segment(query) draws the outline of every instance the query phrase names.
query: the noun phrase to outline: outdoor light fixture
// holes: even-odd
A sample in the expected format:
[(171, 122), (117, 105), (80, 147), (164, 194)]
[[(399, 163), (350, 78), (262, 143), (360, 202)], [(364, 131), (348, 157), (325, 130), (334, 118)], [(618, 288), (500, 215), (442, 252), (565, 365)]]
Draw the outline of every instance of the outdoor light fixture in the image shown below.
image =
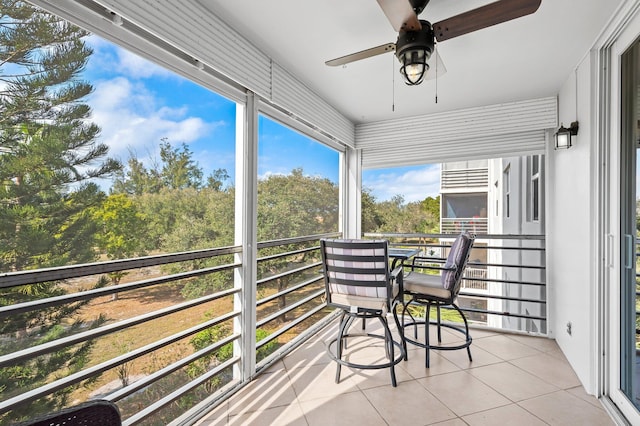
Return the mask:
[(430, 67), (427, 62), (430, 58), (434, 48), (434, 34), (430, 23), (421, 20), (422, 29), (417, 31), (404, 31), (399, 33), (396, 45), (396, 55), (401, 64), (400, 71), (407, 85), (417, 85), (422, 82)]
[(569, 128), (565, 128), (562, 124), (555, 134), (555, 149), (567, 149), (573, 145), (573, 137), (577, 135), (579, 127), (578, 122), (572, 122)]

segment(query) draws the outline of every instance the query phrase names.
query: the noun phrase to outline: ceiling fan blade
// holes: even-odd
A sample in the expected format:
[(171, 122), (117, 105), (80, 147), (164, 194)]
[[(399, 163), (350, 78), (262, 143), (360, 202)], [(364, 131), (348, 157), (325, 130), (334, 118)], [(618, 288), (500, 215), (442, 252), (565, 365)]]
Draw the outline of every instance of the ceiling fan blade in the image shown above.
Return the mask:
[(429, 70), (424, 78), (424, 81), (442, 77), (447, 71), (447, 70), (441, 58), (437, 49), (436, 49), (428, 62), (430, 67)]
[(540, 6), (542, 0), (500, 0), (482, 7), (457, 15), (434, 24), (432, 25), (436, 39), (439, 42), (475, 31), (527, 15), (534, 13)]
[(394, 43), (389, 43), (368, 49), (358, 52), (330, 60), (325, 62), (326, 65), (331, 66), (337, 66), (342, 65), (363, 59), (394, 51), (396, 47)]
[(422, 28), (417, 16), (409, 0), (376, 0), (385, 14), (387, 18), (396, 32), (403, 31), (416, 31)]

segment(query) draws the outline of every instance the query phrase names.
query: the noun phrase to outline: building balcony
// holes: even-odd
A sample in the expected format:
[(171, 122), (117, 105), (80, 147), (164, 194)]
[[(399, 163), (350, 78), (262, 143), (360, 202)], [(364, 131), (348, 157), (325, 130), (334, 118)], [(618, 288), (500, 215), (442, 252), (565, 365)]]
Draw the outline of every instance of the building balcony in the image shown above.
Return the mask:
[[(24, 386), (2, 394), (0, 413), (5, 421), (13, 422), (92, 399), (106, 399), (118, 404), (126, 424), (190, 424), (204, 417), (210, 423), (225, 418), (233, 425), (274, 420), (275, 424), (286, 424), (280, 415), (291, 415), (303, 424), (315, 424), (327, 406), (339, 409), (346, 401), (336, 396), (348, 394), (356, 405), (403, 395), (417, 403), (415, 395), (424, 395), (442, 420), (467, 417), (490, 408), (535, 415), (538, 404), (557, 402), (560, 397), (573, 401), (579, 412), (602, 412), (585, 394), (553, 340), (546, 338), (545, 284), (541, 283), (492, 280), (474, 273), (466, 280), (473, 285), (483, 281), (490, 291), (482, 295), (462, 291), (460, 304), (474, 325), (473, 364), (465, 363), (459, 353), (439, 353), (430, 369), (423, 368), (423, 353), (413, 349), (408, 363), (401, 363), (399, 388), (393, 390), (382, 371), (371, 377), (354, 370), (339, 384), (330, 384), (335, 365), (329, 362), (323, 342), (334, 333), (336, 312), (326, 307), (317, 241), (327, 234), (258, 243), (255, 280), (243, 280), (254, 264), (244, 263), (242, 247), (238, 246), (4, 274), (0, 278), (2, 288), (56, 280), (68, 286), (69, 294), (0, 307), (4, 340), (14, 340), (13, 350), (0, 354), (0, 373), (24, 382)], [(490, 391), (493, 396), (487, 406), (478, 401), (472, 408), (456, 408), (452, 392), (463, 380), (471, 381), (474, 390), (468, 397)], [(441, 234), (384, 235), (399, 247), (418, 243), (426, 253)], [(40, 365), (58, 357), (82, 358), (83, 362), (70, 362), (54, 376), (42, 377), (35, 373)], [(501, 289), (507, 287), (538, 289), (539, 299), (505, 297)], [(536, 369), (551, 364), (558, 375), (531, 387), (527, 374), (537, 376)], [(126, 273), (120, 283), (89, 289), (84, 286), (114, 272)], [(377, 415), (388, 421), (401, 406), (385, 402)], [(74, 307), (80, 306), (72, 316), (52, 317), (51, 312)], [(502, 384), (506, 376), (523, 378), (522, 382)], [(485, 300), (474, 305), (461, 301), (468, 298)], [(499, 250), (495, 245), (486, 244), (481, 250)], [(19, 329), (15, 324), (38, 324)], [(507, 269), (518, 265), (504, 264)]]
[(471, 217), (449, 218), (442, 217), (440, 222), (441, 232), (444, 234), (454, 234), (466, 231), (475, 234), (486, 234), (488, 230), (488, 219), (485, 217)]
[[(565, 418), (553, 409), (558, 403), (580, 423), (607, 423), (589, 409), (575, 383), (560, 385), (522, 365), (527, 357), (555, 357), (552, 336), (589, 394), (597, 396), (618, 424), (640, 424), (635, 362), (637, 289), (633, 285), (633, 242), (636, 237), (636, 160), (639, 9), (637, 0), (588, 1), (573, 9), (568, 2), (542, 2), (539, 11), (510, 24), (466, 34), (441, 52), (450, 72), (418, 88), (404, 87), (386, 60), (372, 59), (354, 66), (330, 68), (324, 62), (332, 57), (372, 46), (366, 31), (387, 24), (374, 2), (354, 13), (339, 13), (332, 2), (315, 2), (313, 13), (303, 7), (297, 11), (305, 19), (293, 19), (288, 3), (252, 2), (132, 2), (121, 0), (28, 0), (32, 4), (104, 38), (231, 101), (235, 163), (235, 218), (226, 243), (231, 246), (175, 253), (26, 272), (13, 265), (0, 274), (0, 289), (31, 291), (29, 302), (0, 304), (0, 338), (8, 349), (0, 353), (0, 423), (16, 421), (96, 397), (116, 401), (127, 424), (192, 424), (214, 409), (228, 422), (270, 420), (263, 404), (292, 389), (323, 388), (286, 364), (299, 357), (322, 377), (316, 353), (301, 345), (319, 345), (320, 333), (331, 333), (332, 312), (324, 304), (315, 237), (256, 243), (258, 160), (262, 118), (272, 119), (335, 150), (340, 170), (336, 229), (351, 239), (362, 235), (363, 170), (503, 157), (515, 160), (495, 173), (449, 174), (444, 194), (461, 195), (469, 186), (500, 199), (487, 210), (520, 212), (537, 224), (513, 232), (545, 232), (548, 240), (530, 244), (548, 264), (524, 264), (505, 253), (483, 259), (487, 274), (470, 276), (463, 293), (475, 332), (472, 349), (500, 359), (469, 369), (437, 353), (459, 370), (404, 376), (396, 392), (416, 386), (438, 399), (450, 413), (450, 424), (500, 423), (497, 417), (479, 418), (503, 406), (512, 424), (523, 418), (523, 410), (544, 424), (561, 424)], [(377, 402), (388, 383), (374, 380), (363, 385), (355, 371), (340, 397), (306, 411), (302, 392), (284, 402), (301, 410), (291, 418), (305, 424), (351, 397)], [(447, 383), (458, 383), (456, 398), (464, 398), (467, 387), (456, 375), (498, 392), (505, 400), (483, 411), (457, 412), (444, 390)], [(498, 372), (478, 377), (493, 366), (515, 367), (551, 385), (547, 392), (515, 396), (501, 385)], [(484, 236), (488, 225), (474, 219), (474, 209), (440, 216), (472, 216), (441, 223), (448, 238), (463, 229)], [(569, 150), (554, 150), (553, 135), (560, 126), (579, 121), (579, 131)], [(14, 119), (6, 131), (10, 143), (41, 139), (38, 132)], [(116, 137), (116, 144), (145, 140), (140, 130), (165, 128), (135, 116), (136, 130), (128, 138)], [(56, 237), (56, 230), (46, 228), (49, 216), (36, 218), (24, 212), (39, 235)], [(63, 281), (66, 291), (49, 299), (38, 299), (38, 288)], [(36, 124), (47, 123), (50, 112), (66, 113), (38, 101), (45, 114), (26, 114), (16, 107), (17, 116), (32, 115)], [(536, 350), (518, 355), (493, 352), (513, 341)], [(399, 407), (386, 395), (374, 423), (390, 423), (387, 411)], [(531, 175), (529, 190), (516, 195), (509, 179)], [(422, 16), (456, 17), (432, 2)], [(24, 181), (20, 167), (3, 177), (3, 185)], [(56, 362), (64, 367), (38, 377), (38, 364)], [(217, 120), (206, 121), (212, 145), (219, 142)], [(550, 402), (546, 414), (533, 408), (530, 402), (539, 398)], [(119, 132), (126, 109), (107, 122)], [(26, 148), (24, 166), (43, 163)], [(561, 37), (540, 28), (563, 28), (572, 37)], [(515, 159), (522, 155), (541, 156), (537, 165)], [(447, 375), (447, 381), (432, 387), (425, 383)], [(430, 182), (414, 173), (411, 180), (423, 186)], [(119, 68), (110, 58), (97, 68)], [(182, 104), (170, 106), (183, 121)], [(274, 392), (268, 376), (283, 382)], [(128, 93), (123, 104), (139, 107)], [(86, 151), (65, 154), (72, 162)], [(48, 191), (40, 201), (50, 211)], [(53, 315), (68, 308), (78, 315)], [(157, 72), (147, 64), (139, 75)], [(311, 29), (315, 36), (291, 37)], [(151, 132), (148, 141), (167, 136)], [(549, 68), (551, 56), (563, 58)], [(42, 158), (58, 160), (42, 151)], [(199, 107), (215, 110), (198, 100)], [(12, 86), (6, 87), (9, 104)]]

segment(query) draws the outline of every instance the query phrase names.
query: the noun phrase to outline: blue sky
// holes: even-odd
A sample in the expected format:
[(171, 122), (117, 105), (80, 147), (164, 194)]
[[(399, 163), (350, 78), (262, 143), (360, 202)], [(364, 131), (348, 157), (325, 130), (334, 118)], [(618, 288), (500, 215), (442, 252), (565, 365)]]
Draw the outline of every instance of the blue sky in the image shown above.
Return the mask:
[[(87, 42), (94, 50), (83, 77), (93, 84), (94, 91), (87, 100), (93, 111), (91, 119), (102, 128), (101, 141), (110, 147), (110, 155), (126, 163), (130, 152), (148, 165), (159, 159), (159, 143), (164, 139), (175, 146), (185, 143), (194, 154), (194, 158), (203, 169), (205, 176), (211, 171), (220, 168), (226, 169), (233, 180), (235, 164), (235, 104), (228, 100), (148, 61), (95, 36), (90, 36)], [(264, 177), (273, 174), (289, 174), (293, 168), (302, 168), (305, 174), (326, 177), (337, 183), (338, 178), (338, 153), (305, 136), (262, 116), (259, 122), (259, 176)], [(379, 202), (401, 194), (407, 202), (421, 200), (428, 196), (436, 196), (439, 191), (439, 165), (363, 171), (363, 186), (370, 189)]]

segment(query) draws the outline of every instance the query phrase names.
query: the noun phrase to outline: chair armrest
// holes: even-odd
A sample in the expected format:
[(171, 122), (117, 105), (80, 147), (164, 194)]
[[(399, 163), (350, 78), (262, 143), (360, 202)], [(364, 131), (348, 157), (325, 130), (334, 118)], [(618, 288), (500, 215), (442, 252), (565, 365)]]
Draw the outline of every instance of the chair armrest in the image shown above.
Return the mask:
[(430, 263), (436, 263), (444, 265), (447, 259), (443, 258), (435, 257), (415, 256), (412, 260), (411, 271), (415, 271), (417, 269), (425, 269), (438, 270), (449, 269), (442, 266), (422, 265), (415, 263), (419, 261)]
[(392, 280), (398, 280), (398, 277), (401, 277), (399, 278), (401, 281), (402, 277), (403, 271), (403, 266), (401, 265), (399, 266), (397, 266), (390, 274)]
[(404, 296), (403, 283), (403, 267), (404, 266), (400, 265), (390, 272), (390, 282), (392, 289), (394, 280), (398, 285), (398, 294), (393, 297), (392, 295), (392, 299), (403, 300)]

